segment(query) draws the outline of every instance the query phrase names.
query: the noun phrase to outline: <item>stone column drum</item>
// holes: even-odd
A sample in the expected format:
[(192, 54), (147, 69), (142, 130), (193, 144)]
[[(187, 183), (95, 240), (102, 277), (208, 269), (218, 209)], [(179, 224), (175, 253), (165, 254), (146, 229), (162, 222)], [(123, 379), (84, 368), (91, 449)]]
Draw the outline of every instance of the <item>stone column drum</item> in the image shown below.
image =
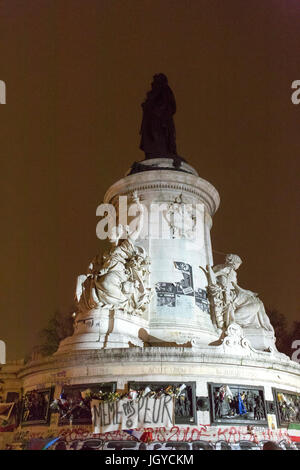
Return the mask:
[(173, 168), (169, 159), (160, 158), (142, 162), (146, 171), (129, 174), (111, 186), (104, 197), (104, 202), (113, 204), (118, 212), (119, 196), (128, 196), (130, 201), (131, 193), (137, 192), (139, 199), (147, 208), (148, 218), (136, 243), (146, 249), (151, 260), (149, 285), (155, 292), (144, 318), (149, 322), (147, 342), (153, 345), (184, 345), (196, 338), (198, 342), (207, 345), (218, 338), (216, 329), (212, 322), (206, 293), (207, 281), (206, 276), (199, 266), (206, 268), (207, 264), (213, 265), (210, 231), (212, 224), (212, 218), (218, 208), (220, 200), (217, 191), (210, 183), (199, 177), (196, 171), (188, 164), (182, 163), (179, 171)]

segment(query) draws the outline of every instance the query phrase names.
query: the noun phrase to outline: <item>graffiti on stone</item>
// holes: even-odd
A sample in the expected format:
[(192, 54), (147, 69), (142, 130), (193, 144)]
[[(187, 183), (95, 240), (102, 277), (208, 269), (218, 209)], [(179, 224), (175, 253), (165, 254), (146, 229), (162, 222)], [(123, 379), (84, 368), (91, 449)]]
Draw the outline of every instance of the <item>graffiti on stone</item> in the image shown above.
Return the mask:
[(32, 439), (43, 439), (46, 443), (52, 438), (61, 437), (50, 449), (55, 450), (86, 450), (90, 449), (101, 450), (129, 449), (136, 450), (170, 450), (174, 449), (181, 450), (188, 448), (192, 450), (210, 449), (217, 450), (262, 449), (263, 444), (268, 441), (276, 442), (284, 449), (297, 449), (297, 443), (292, 442), (287, 430), (283, 428), (273, 430), (259, 426), (221, 426), (200, 425), (196, 426), (173, 426), (169, 429), (163, 426), (156, 428), (144, 428), (152, 434), (152, 441), (148, 444), (136, 440), (124, 431), (94, 434), (91, 426), (81, 426), (72, 428), (68, 427), (50, 427), (47, 432), (36, 432), (23, 429), (15, 434), (14, 441), (25, 448), (29, 448)]

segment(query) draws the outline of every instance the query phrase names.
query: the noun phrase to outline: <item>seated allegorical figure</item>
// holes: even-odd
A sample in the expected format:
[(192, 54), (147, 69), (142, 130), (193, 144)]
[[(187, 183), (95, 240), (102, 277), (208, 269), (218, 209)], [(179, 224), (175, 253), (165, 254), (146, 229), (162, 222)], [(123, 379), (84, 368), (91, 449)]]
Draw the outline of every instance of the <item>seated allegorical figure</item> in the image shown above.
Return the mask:
[(134, 243), (140, 232), (143, 221), (143, 207), (140, 203), (135, 194), (133, 199), (137, 204), (141, 212), (137, 228), (130, 233), (129, 227), (122, 225), (115, 226), (111, 231), (109, 240), (113, 246), (109, 252), (104, 254), (102, 258), (96, 256), (91, 263), (87, 274), (78, 276), (75, 296), (77, 301), (78, 311), (83, 312), (99, 307), (105, 307), (111, 309), (119, 309), (127, 311), (129, 313), (137, 313), (144, 308), (150, 301), (152, 290), (147, 287), (147, 282), (150, 261), (143, 247), (138, 246)]
[(242, 288), (237, 284), (237, 270), (243, 262), (238, 255), (228, 254), (225, 259), (225, 263), (213, 267), (207, 266), (208, 284), (208, 290), (215, 315), (215, 320), (217, 327), (226, 329), (231, 323), (236, 323), (243, 328), (253, 328), (262, 329), (272, 333), (275, 340), (274, 330), (266, 313), (263, 302), (259, 299), (257, 294)]

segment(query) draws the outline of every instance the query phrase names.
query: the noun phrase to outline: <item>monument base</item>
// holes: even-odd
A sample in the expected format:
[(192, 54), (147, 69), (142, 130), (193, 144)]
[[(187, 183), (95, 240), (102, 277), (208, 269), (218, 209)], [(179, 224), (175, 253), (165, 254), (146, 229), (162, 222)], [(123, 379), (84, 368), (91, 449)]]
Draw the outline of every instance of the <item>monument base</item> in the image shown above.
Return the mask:
[(111, 310), (98, 308), (91, 310), (85, 313), (79, 313), (76, 318), (74, 325), (74, 334), (62, 341), (56, 354), (74, 350), (95, 349), (128, 348), (134, 346), (143, 347), (147, 336), (147, 321), (140, 316), (128, 314), (120, 310)]

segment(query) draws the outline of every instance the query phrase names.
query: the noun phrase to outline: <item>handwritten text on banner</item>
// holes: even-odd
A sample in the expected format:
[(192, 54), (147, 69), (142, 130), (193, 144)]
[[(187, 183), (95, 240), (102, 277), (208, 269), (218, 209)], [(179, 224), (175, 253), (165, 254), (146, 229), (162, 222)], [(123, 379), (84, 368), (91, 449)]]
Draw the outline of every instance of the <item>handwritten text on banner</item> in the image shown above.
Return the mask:
[(102, 433), (120, 430), (141, 428), (165, 426), (170, 428), (174, 423), (174, 400), (172, 396), (167, 395), (163, 395), (157, 398), (149, 397), (140, 397), (139, 399), (131, 400), (127, 398), (110, 402), (106, 401), (92, 400), (91, 405), (92, 415), (93, 419), (94, 433)]

